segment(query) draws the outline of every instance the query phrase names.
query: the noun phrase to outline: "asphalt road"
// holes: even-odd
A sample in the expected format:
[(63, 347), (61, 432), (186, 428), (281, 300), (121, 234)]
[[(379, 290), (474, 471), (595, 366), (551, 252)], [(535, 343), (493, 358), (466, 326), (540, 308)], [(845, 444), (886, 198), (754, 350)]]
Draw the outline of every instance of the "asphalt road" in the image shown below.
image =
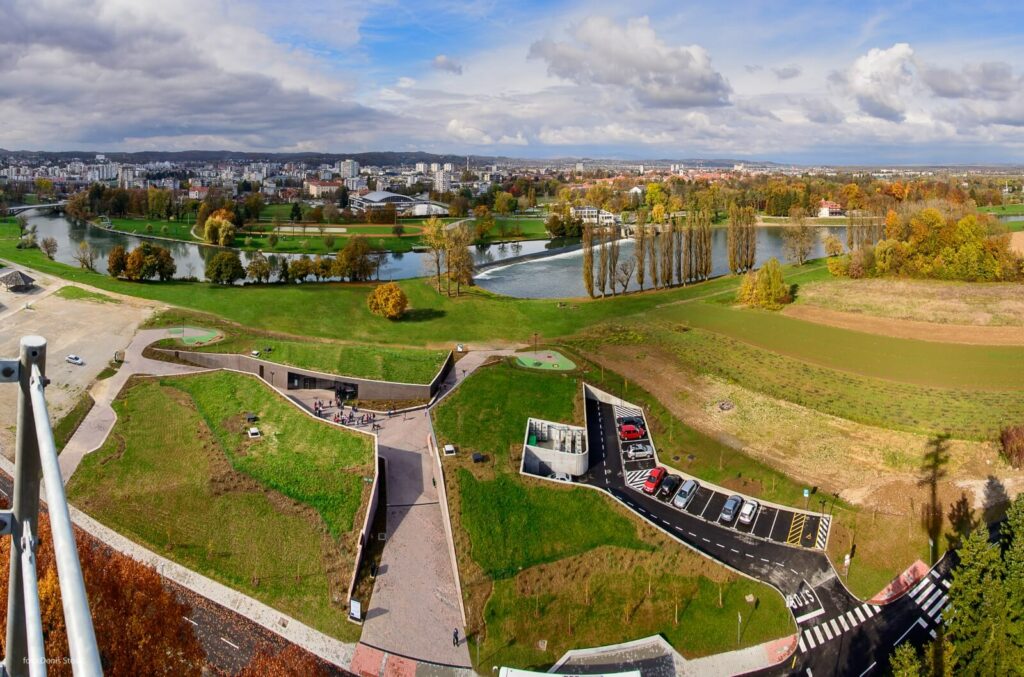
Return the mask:
[[(164, 578), (164, 585), (174, 593), (178, 600), (188, 606), (189, 610), (185, 618), (192, 626), (205, 652), (208, 665), (223, 674), (235, 674), (248, 664), (259, 649), (265, 647), (274, 652), (282, 650), (290, 644), (287, 640), (233, 611), (211, 601), (174, 582)], [(5, 473), (0, 470), (0, 497), (7, 501), (12, 491), (13, 480)], [(79, 545), (86, 542), (99, 547), (108, 547), (82, 530), (75, 530)], [(327, 671), (329, 675), (343, 676), (352, 674), (314, 656)]]
[[(798, 626), (800, 645), (793, 659), (762, 674), (868, 675), (886, 665), (891, 648), (900, 641), (922, 643), (930, 638), (947, 599), (938, 588), (926, 590), (922, 581), (920, 604), (910, 593), (883, 607), (863, 603), (848, 591), (823, 551), (766, 540), (716, 522), (715, 506), (705, 506), (704, 518), (676, 508), (629, 487), (618, 449), (615, 415), (612, 405), (586, 399), (590, 469), (578, 480), (606, 491), (643, 518), (699, 552), (731, 568), (776, 588), (785, 598)], [(930, 575), (935, 585), (943, 586), (942, 580), (948, 580), (949, 560), (944, 558)]]

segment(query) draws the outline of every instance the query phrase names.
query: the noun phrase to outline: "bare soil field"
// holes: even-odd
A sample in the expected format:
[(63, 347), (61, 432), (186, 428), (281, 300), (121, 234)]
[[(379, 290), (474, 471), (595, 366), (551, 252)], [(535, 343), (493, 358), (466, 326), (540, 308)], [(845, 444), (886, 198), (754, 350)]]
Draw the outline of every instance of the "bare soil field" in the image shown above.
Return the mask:
[[(631, 375), (631, 379), (660, 400), (676, 416), (709, 435), (779, 469), (787, 475), (830, 493), (838, 492), (843, 499), (890, 513), (907, 513), (912, 497), (920, 506), (928, 493), (919, 485), (922, 464), (929, 449), (929, 437), (860, 424), (766, 396), (712, 377), (692, 375), (681, 368), (670, 355), (649, 344), (640, 358), (631, 346), (607, 345), (591, 358), (610, 369)], [(949, 491), (967, 491), (972, 504), (981, 504), (984, 480), (995, 475), (1009, 487), (1016, 488), (1024, 481), (1024, 474), (1009, 467), (1000, 458), (995, 443), (951, 439), (944, 481)], [(727, 401), (733, 404), (732, 410), (722, 411), (718, 404)]]
[[(47, 390), (47, 402), (52, 421), (57, 421), (74, 406), (81, 394), (112, 359), (114, 352), (127, 346), (139, 326), (151, 312), (151, 304), (136, 300), (114, 303), (83, 299), (70, 300), (48, 293), (56, 281), (41, 277), (39, 290), (27, 295), (0, 291), (0, 303), (4, 314), (0, 336), (0, 357), (18, 357), (21, 337), (32, 334), (42, 335), (48, 340), (47, 375), (52, 381)], [(0, 453), (13, 457), (14, 431), (18, 390), (15, 384), (0, 386)], [(72, 353), (81, 357), (85, 364), (78, 366), (67, 363), (65, 357)]]
[(867, 315), (859, 312), (849, 312), (809, 305), (795, 304), (784, 309), (782, 314), (802, 320), (844, 329), (892, 337), (946, 343), (957, 343), (975, 345), (1024, 345), (1024, 326), (985, 326), (954, 324), (940, 324), (932, 322)]
[(857, 313), (861, 315), (939, 324), (964, 325), (983, 327), (1024, 327), (1024, 286), (1017, 283), (969, 283), (917, 280), (875, 279), (854, 280), (833, 279), (801, 285), (795, 307), (807, 306), (848, 313)]

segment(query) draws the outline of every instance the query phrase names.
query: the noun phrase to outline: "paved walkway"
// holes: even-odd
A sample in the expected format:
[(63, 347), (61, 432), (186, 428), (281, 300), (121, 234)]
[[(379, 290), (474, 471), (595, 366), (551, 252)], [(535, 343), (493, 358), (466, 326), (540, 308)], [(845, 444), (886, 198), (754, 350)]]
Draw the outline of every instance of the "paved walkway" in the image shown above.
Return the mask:
[(125, 351), (124, 361), (115, 375), (105, 380), (97, 381), (90, 391), (95, 404), (67, 444), (59, 457), (62, 477), (66, 485), (86, 454), (96, 450), (103, 444), (116, 422), (116, 415), (111, 405), (128, 379), (135, 374), (166, 375), (189, 373), (204, 370), (200, 368), (149, 359), (142, 356), (144, 348), (155, 341), (168, 336), (167, 329), (139, 330)]
[[(380, 650), (442, 665), (470, 667), (470, 661), (456, 580), (455, 564), (450, 556), (435, 472), (435, 464), (426, 442), (433, 432), (428, 408), (388, 420), (378, 434), (379, 454), (387, 461), (387, 526), (388, 536), (363, 628), (361, 643)], [(468, 353), (460, 359), (446, 383), (445, 392), (434, 404), (442, 400), (460, 383), (490, 358), (507, 354), (512, 351), (481, 351)], [(451, 636), (457, 628), (461, 643), (454, 647)]]

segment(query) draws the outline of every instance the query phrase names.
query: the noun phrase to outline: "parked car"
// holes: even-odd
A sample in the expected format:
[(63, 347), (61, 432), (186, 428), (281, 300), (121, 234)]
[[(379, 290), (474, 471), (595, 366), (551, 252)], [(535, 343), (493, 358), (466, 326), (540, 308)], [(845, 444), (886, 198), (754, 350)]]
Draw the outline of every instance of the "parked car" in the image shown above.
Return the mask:
[(626, 416), (615, 419), (618, 426), (627, 425), (632, 425), (643, 428), (645, 426), (645, 422), (643, 418), (639, 416)]
[(643, 492), (649, 495), (653, 495), (665, 477), (667, 470), (663, 467), (655, 467), (649, 474), (642, 488)]
[(620, 439), (624, 441), (636, 440), (644, 438), (647, 435), (644, 429), (631, 424), (627, 424), (620, 427), (619, 432)]
[(66, 357), (66, 362), (76, 365), (80, 366), (84, 366), (84, 361), (81, 357), (71, 354)]
[(736, 517), (736, 515), (743, 501), (741, 497), (737, 495), (731, 495), (726, 501), (722, 509), (719, 520), (723, 522), (732, 522)]
[(693, 498), (700, 486), (696, 480), (689, 479), (684, 482), (674, 498), (672, 502), (673, 506), (679, 509), (685, 509), (688, 504)]
[(667, 502), (672, 498), (683, 482), (682, 478), (677, 475), (668, 475), (663, 481), (656, 497), (663, 502)]
[(755, 518), (760, 507), (758, 502), (753, 500), (745, 500), (738, 517), (740, 523), (745, 524), (750, 524)]
[(643, 443), (635, 443), (629, 445), (624, 448), (623, 452), (626, 457), (631, 460), (642, 459), (653, 457), (654, 451), (650, 444)]
[(549, 475), (549, 479), (560, 482), (569, 483), (573, 481), (571, 476), (567, 473), (561, 472), (556, 472)]

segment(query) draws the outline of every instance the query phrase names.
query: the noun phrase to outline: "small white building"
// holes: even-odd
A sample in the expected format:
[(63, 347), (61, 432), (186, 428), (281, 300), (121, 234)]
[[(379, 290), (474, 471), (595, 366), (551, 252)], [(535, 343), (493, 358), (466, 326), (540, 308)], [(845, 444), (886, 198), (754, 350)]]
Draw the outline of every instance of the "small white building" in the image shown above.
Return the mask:
[(844, 211), (841, 205), (835, 202), (824, 199), (820, 201), (819, 206), (818, 217), (822, 218), (840, 216), (844, 216)]
[(593, 224), (605, 226), (615, 225), (620, 222), (619, 216), (608, 211), (591, 206), (582, 206), (580, 207), (573, 207), (570, 209), (571, 217), (580, 219), (585, 224)]
[(565, 473), (574, 477), (580, 476), (586, 473), (589, 467), (589, 455), (586, 432), (582, 427), (529, 418), (526, 432), (521, 469), (523, 473), (546, 477), (556, 473)]

